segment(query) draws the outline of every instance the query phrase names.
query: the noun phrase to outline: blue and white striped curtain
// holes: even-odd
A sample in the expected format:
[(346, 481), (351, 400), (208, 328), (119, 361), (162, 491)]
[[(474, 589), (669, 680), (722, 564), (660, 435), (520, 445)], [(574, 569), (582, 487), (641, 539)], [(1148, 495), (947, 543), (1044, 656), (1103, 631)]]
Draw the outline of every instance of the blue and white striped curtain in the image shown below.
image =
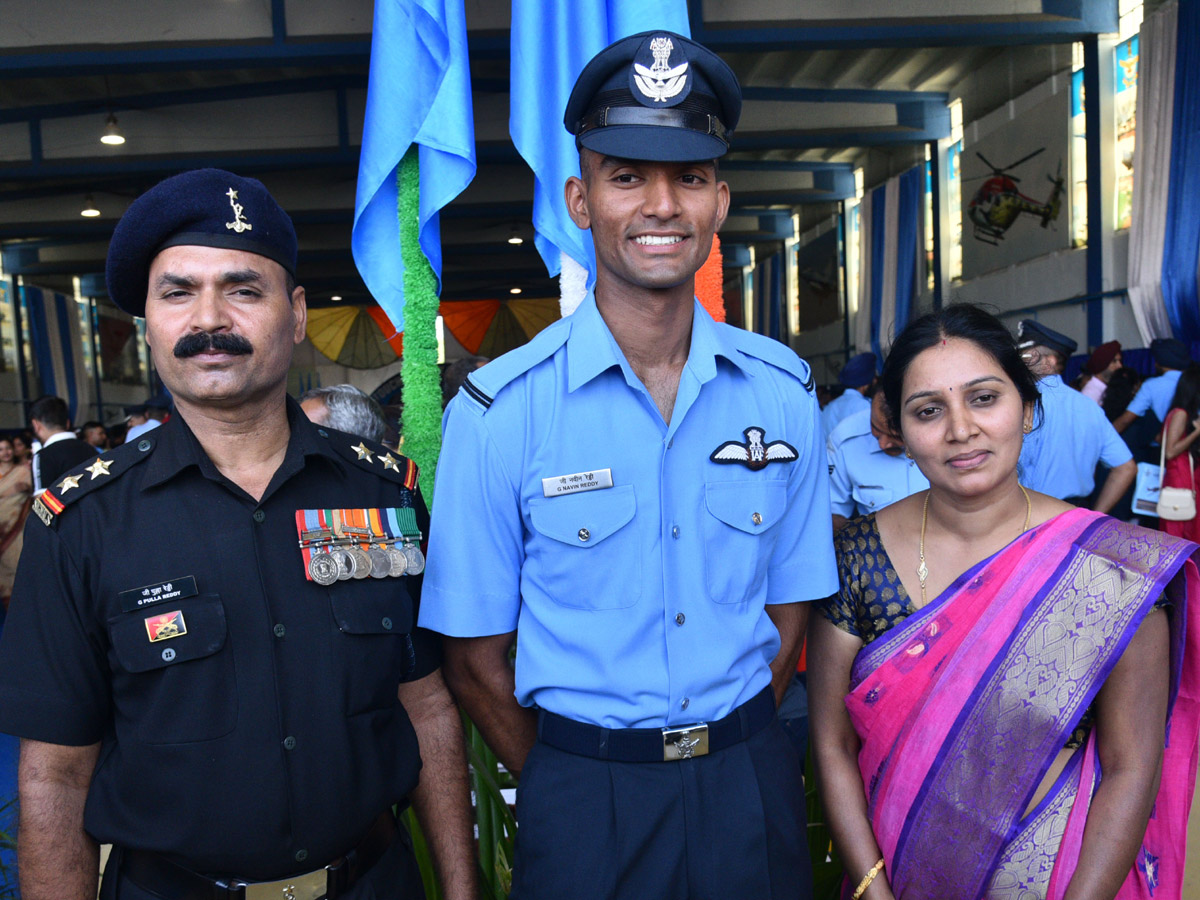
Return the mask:
[(73, 298), (31, 286), (23, 286), (22, 291), (29, 320), (32, 349), (43, 394), (59, 396), (66, 401), (73, 424), (79, 424), (76, 420), (90, 397), (88, 390), (89, 377), (84, 358), (78, 306)]
[(1200, 307), (1196, 293), (1200, 276), (1200, 117), (1200, 3), (1175, 1), (1164, 5), (1144, 21), (1139, 37), (1137, 131), (1134, 164), (1134, 188), (1129, 251), (1129, 295), (1141, 336), (1148, 344), (1153, 338), (1174, 336), (1188, 343), (1200, 340)]
[(783, 292), (784, 270), (785, 262), (782, 253), (777, 253), (757, 261), (754, 272), (754, 295), (755, 299), (754, 318), (751, 329), (759, 333), (786, 342), (788, 329), (784, 319)]
[(858, 309), (855, 326), (855, 347), (860, 353), (870, 349), (882, 361), (895, 336), (912, 318), (925, 268), (923, 231), (924, 219), (923, 193), (925, 180), (923, 166), (918, 166), (888, 180), (884, 185), (867, 192), (860, 205), (860, 267)]

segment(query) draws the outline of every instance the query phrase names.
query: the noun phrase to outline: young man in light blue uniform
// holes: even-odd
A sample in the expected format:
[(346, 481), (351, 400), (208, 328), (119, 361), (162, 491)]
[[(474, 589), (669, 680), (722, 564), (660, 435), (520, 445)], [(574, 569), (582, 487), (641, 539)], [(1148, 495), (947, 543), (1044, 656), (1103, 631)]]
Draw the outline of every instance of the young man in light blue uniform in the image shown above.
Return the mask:
[(1097, 462), (1102, 462), (1110, 469), (1095, 503), (1096, 511), (1107, 513), (1119, 501), (1136, 477), (1136, 465), (1131, 452), (1098, 405), (1064, 383), (1061, 374), (1077, 345), (1074, 340), (1032, 320), (1022, 320), (1018, 327), (1018, 341), (1027, 363), (1039, 380), (1044, 419), (1024, 439), (1020, 460), (1021, 481), (1027, 488), (1082, 505), (1094, 489)]
[[(813, 382), (807, 365), (779, 342), (715, 323), (694, 299), (694, 278), (728, 209), (728, 187), (718, 180), (714, 160), (725, 153), (740, 110), (740, 91), (732, 72), (714, 53), (676, 34), (648, 33), (621, 40), (593, 58), (578, 80), (564, 120), (580, 146), (582, 177), (567, 182), (567, 206), (578, 227), (592, 230), (598, 269), (594, 296), (526, 345), (471, 374), (447, 411), (420, 623), (444, 634), (450, 686), (506, 767), (521, 775), (513, 898), (801, 898), (811, 896), (802, 785), (796, 756), (774, 717), (775, 705), (795, 670), (811, 601), (838, 588), (829, 529), (828, 482)], [(508, 655), (518, 634), (515, 670)]]
[(821, 412), (821, 420), (824, 433), (827, 438), (842, 420), (853, 414), (868, 410), (870, 401), (866, 395), (874, 384), (876, 379), (877, 360), (872, 352), (864, 352), (849, 359), (839, 375), (839, 382), (846, 388), (841, 395), (828, 403)]
[(836, 427), (827, 440), (832, 519), (835, 533), (853, 516), (873, 513), (911, 494), (929, 487), (929, 481), (906, 454), (902, 437), (891, 430), (888, 424), (883, 394), (880, 390), (872, 399), (869, 409), (846, 418)]
[(1159, 375), (1145, 381), (1125, 411), (1112, 423), (1118, 432), (1124, 432), (1133, 421), (1152, 410), (1160, 423), (1164, 422), (1183, 370), (1192, 362), (1185, 343), (1173, 338), (1153, 339), (1150, 348)]

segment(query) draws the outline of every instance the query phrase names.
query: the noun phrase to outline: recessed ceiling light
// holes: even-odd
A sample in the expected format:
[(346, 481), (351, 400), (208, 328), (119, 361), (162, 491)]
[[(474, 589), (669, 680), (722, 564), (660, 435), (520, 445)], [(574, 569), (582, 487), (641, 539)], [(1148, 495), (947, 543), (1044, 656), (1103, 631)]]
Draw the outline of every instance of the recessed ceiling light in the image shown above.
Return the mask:
[(97, 217), (101, 215), (101, 213), (96, 207), (92, 195), (88, 194), (85, 198), (84, 208), (80, 212), (81, 216), (86, 217)]
[(518, 229), (514, 226), (509, 237), (507, 239), (507, 243), (511, 245), (522, 245), (524, 241), (523, 237), (519, 234)]
[(514, 295), (518, 295), (522, 293), (522, 289), (518, 287), (514, 287), (510, 289), (510, 294)]
[(344, 298), (340, 295), (335, 294), (330, 297), (332, 302), (339, 302)]
[(115, 114), (111, 113), (107, 116), (105, 132), (100, 139), (103, 144), (114, 146), (125, 144), (125, 138), (119, 128)]

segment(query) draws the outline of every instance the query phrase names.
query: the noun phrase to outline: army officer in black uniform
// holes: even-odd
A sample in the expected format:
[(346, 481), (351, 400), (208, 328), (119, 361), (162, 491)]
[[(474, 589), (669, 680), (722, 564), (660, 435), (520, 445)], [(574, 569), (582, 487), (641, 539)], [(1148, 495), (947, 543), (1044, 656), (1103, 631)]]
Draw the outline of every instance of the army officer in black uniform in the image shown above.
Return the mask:
[(101, 895), (112, 898), (421, 897), (422, 890), (407, 834), (397, 830), (391, 807), (411, 801), (428, 835), (447, 898), (474, 898), (475, 880), (461, 724), (441, 676), (437, 641), (415, 628), (421, 536), (428, 530), (414, 464), (379, 445), (311, 424), (285, 391), (292, 350), (305, 337), (306, 297), (294, 280), (297, 246), (291, 221), (259, 182), (217, 170), (200, 170), (170, 178), (139, 198), (120, 221), (110, 246), (107, 273), (110, 295), (126, 312), (146, 318), (148, 344), (177, 411), (167, 424), (50, 484), (31, 518), (0, 652), (0, 730), (21, 736), (19, 860), (24, 900), (96, 897), (97, 842), (114, 844)]

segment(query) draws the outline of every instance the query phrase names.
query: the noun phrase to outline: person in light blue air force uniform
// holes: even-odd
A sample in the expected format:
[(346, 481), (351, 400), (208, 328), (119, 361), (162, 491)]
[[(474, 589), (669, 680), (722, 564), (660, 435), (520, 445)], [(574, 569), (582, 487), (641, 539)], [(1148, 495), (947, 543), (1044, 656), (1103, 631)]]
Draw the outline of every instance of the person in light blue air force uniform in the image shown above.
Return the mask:
[(877, 383), (877, 358), (872, 352), (863, 352), (849, 359), (839, 375), (839, 382), (846, 388), (841, 395), (828, 403), (821, 413), (821, 420), (824, 433), (827, 438), (842, 420), (856, 413), (866, 411), (869, 407), (869, 396)]
[(1098, 405), (1063, 382), (1062, 373), (1077, 344), (1073, 339), (1032, 320), (1022, 320), (1018, 326), (1018, 345), (1028, 366), (1037, 378), (1044, 412), (1042, 421), (1026, 434), (1020, 457), (1020, 480), (1028, 488), (1083, 506), (1094, 489), (1097, 463), (1101, 462), (1110, 469), (1093, 507), (1096, 511), (1106, 513), (1120, 500), (1135, 478), (1137, 469), (1131, 452)]
[(833, 528), (835, 532), (841, 529), (851, 517), (873, 513), (909, 495), (928, 488), (929, 483), (907, 452), (902, 437), (890, 427), (883, 391), (878, 391), (872, 399), (868, 410), (853, 414), (842, 421), (828, 437), (827, 446)]
[[(577, 226), (591, 231), (597, 258), (596, 288), (577, 310), (518, 349), (471, 374), (446, 414), (420, 622), (443, 635), (450, 687), (503, 763), (520, 777), (513, 898), (804, 898), (812, 893), (800, 766), (775, 717), (776, 704), (796, 668), (811, 601), (836, 591), (826, 461), (810, 368), (783, 344), (714, 322), (694, 298), (694, 280), (729, 209), (729, 190), (716, 171), (738, 118), (742, 96), (733, 72), (716, 54), (677, 34), (653, 31), (616, 42), (586, 65), (570, 98), (564, 122), (576, 136), (582, 176), (567, 179), (566, 204)], [(516, 637), (515, 670), (508, 658)]]

